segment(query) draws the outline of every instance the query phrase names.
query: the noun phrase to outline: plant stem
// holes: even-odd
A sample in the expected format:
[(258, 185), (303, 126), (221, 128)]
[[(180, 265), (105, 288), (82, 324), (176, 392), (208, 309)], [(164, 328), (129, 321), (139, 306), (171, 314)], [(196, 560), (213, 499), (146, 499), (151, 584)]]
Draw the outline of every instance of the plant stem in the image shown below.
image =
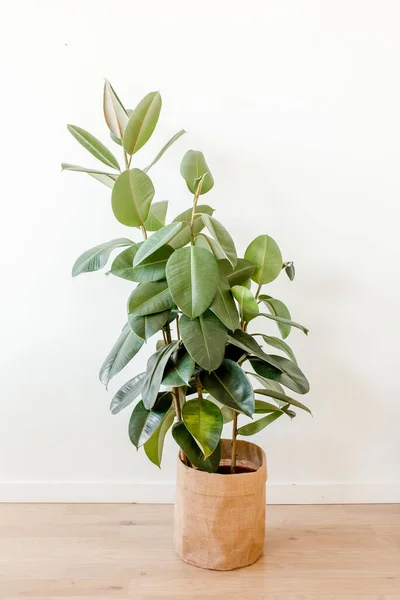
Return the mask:
[(261, 290), (263, 284), (261, 283), (263, 282), (260, 282), (257, 289), (255, 296), (256, 299), (258, 299), (259, 294)]
[(233, 411), (232, 433), (231, 456), (231, 474), (234, 474), (236, 470), (236, 457), (237, 435), (237, 423), (238, 413), (235, 411)]
[(182, 420), (182, 413), (181, 409), (179, 388), (177, 387), (173, 387), (174, 400), (174, 404), (177, 418), (178, 422)]
[(198, 395), (198, 398), (203, 398), (202, 387), (202, 386), (199, 375), (198, 377), (197, 375), (196, 380), (196, 387)]
[(194, 245), (194, 237), (195, 239), (194, 230), (194, 222), (198, 200), (200, 195), (204, 178), (206, 174), (204, 174), (200, 180), (197, 187), (194, 197), (192, 215), (190, 223), (191, 237), (191, 244)]
[(177, 315), (176, 320), (176, 327), (178, 340), (182, 339), (180, 337), (179, 321), (179, 318)]
[(124, 157), (125, 165), (126, 169), (129, 169), (129, 163), (128, 161), (127, 154), (124, 150)]
[(170, 344), (172, 342), (171, 331), (169, 323), (168, 323), (164, 326), (165, 334), (166, 332), (167, 343)]

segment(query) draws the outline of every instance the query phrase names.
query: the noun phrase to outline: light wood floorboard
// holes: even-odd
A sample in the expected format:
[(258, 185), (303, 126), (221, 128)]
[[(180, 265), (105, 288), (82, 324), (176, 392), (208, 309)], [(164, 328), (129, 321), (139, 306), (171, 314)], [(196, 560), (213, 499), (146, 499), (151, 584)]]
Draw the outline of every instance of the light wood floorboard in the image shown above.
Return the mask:
[(175, 554), (172, 545), (172, 505), (100, 504), (2, 504), (0, 508), (0, 600), (21, 598), (32, 600), (120, 600), (126, 598), (149, 600), (178, 599), (213, 600), (400, 600), (400, 505), (353, 505), (275, 506), (267, 507), (267, 532), (264, 556), (249, 568), (228, 572), (205, 571), (183, 563)]

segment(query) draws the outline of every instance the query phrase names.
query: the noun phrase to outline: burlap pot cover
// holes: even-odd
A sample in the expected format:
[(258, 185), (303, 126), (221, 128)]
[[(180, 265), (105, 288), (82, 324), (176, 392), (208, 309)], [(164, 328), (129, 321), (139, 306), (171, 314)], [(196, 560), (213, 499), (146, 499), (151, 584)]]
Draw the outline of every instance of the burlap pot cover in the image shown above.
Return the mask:
[[(178, 458), (176, 499), (174, 517), (174, 546), (179, 556), (186, 562), (199, 567), (217, 570), (229, 570), (250, 565), (260, 557), (263, 549), (265, 533), (266, 484), (267, 474), (265, 452), (258, 446), (250, 442), (237, 440), (237, 465), (253, 468), (256, 472), (230, 475), (203, 472), (187, 466)], [(230, 464), (231, 440), (222, 439), (222, 465)]]

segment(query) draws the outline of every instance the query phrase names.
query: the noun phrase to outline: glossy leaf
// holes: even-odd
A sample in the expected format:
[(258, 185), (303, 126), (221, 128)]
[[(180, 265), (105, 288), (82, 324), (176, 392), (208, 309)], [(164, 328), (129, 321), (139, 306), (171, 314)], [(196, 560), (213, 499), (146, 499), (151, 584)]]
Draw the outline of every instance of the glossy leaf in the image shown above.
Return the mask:
[(252, 336), (258, 336), (262, 337), (265, 342), (271, 346), (277, 349), (281, 350), (286, 353), (289, 358), (295, 363), (297, 364), (297, 361), (293, 352), (289, 345), (285, 342), (279, 338), (271, 336), (266, 335), (261, 333), (253, 333)]
[(182, 227), (181, 223), (175, 222), (177, 223), (172, 223), (160, 229), (154, 233), (147, 239), (144, 241), (136, 254), (134, 258), (134, 266), (137, 266), (159, 249), (170, 241), (172, 237), (178, 233)]
[(132, 241), (126, 238), (119, 238), (94, 247), (84, 252), (76, 261), (71, 272), (73, 277), (83, 273), (96, 271), (104, 267), (106, 264), (112, 251), (119, 247), (128, 246), (133, 245)]
[(139, 247), (136, 243), (131, 246), (120, 253), (114, 260), (108, 273), (105, 273), (108, 275), (109, 273), (121, 278), (132, 281), (136, 281), (132, 278), (133, 264), (133, 259)]
[(163, 419), (161, 423), (157, 429), (144, 445), (145, 452), (150, 461), (154, 463), (156, 466), (161, 467), (162, 456), (165, 438), (166, 434), (173, 423), (175, 418), (175, 410), (170, 409)]
[(256, 265), (256, 269), (251, 277), (255, 282), (264, 284), (272, 282), (279, 274), (282, 268), (282, 256), (280, 250), (274, 239), (267, 235), (260, 235), (252, 241), (246, 250), (245, 255), (245, 259)]
[(110, 130), (117, 140), (122, 140), (124, 131), (129, 119), (128, 114), (122, 103), (108, 80), (105, 79), (103, 99), (103, 107), (105, 120)]
[(277, 369), (283, 371), (283, 369), (280, 365), (278, 361), (271, 355), (265, 353), (260, 346), (252, 336), (246, 332), (239, 329), (232, 334), (228, 335), (228, 339), (229, 343), (234, 345), (243, 350), (248, 354), (252, 354), (259, 358), (262, 361), (272, 365)]
[(61, 167), (63, 171), (66, 170), (70, 171), (87, 173), (87, 174), (101, 182), (108, 187), (112, 188), (115, 182), (118, 177), (118, 174), (111, 173), (100, 171), (93, 169), (82, 167), (72, 164), (66, 163), (62, 163)]
[(159, 92), (151, 92), (144, 97), (133, 111), (125, 128), (123, 136), (123, 147), (128, 154), (132, 155), (138, 151), (150, 138), (157, 124), (161, 108), (162, 102), (161, 97)]
[(195, 362), (190, 355), (184, 348), (180, 348), (175, 354), (176, 356), (172, 355), (164, 373), (164, 377), (162, 381), (162, 385), (170, 387), (180, 387), (188, 384), (191, 377), (192, 377), (195, 366)]
[(149, 172), (147, 171), (158, 162), (163, 155), (181, 136), (187, 132), (183, 129), (178, 132), (167, 142), (156, 156), (152, 162), (144, 169), (145, 172)]
[[(186, 224), (181, 231), (170, 241), (170, 245), (175, 249), (185, 246), (191, 241), (191, 232), (189, 224), (192, 217), (193, 208), (190, 208), (177, 216), (174, 220), (174, 222), (182, 222)], [(215, 210), (207, 205), (197, 205), (194, 223), (194, 234), (197, 235), (205, 227), (200, 214), (207, 214), (212, 215)]]
[(297, 400), (286, 395), (275, 391), (266, 389), (258, 389), (254, 390), (255, 393), (276, 399), (287, 404), (295, 406), (304, 410), (310, 414), (312, 414), (309, 408)]
[(241, 427), (237, 430), (237, 434), (244, 436), (250, 436), (255, 434), (262, 430), (273, 422), (277, 419), (283, 415), (282, 411), (277, 411), (266, 416), (258, 420)]
[(156, 431), (170, 408), (172, 403), (172, 394), (169, 392), (160, 392), (157, 396), (154, 406), (150, 411), (144, 405), (143, 401), (138, 402), (132, 413), (129, 423), (129, 436), (132, 443), (138, 448), (144, 444)]
[(128, 316), (128, 323), (134, 333), (144, 340), (148, 339), (157, 332), (161, 330), (166, 323), (168, 319), (170, 312), (169, 310), (143, 316), (137, 316), (130, 314)]
[(231, 288), (232, 293), (239, 305), (239, 309), (241, 317), (244, 321), (249, 321), (255, 317), (259, 310), (257, 301), (253, 295), (250, 290), (243, 286), (236, 285)]
[(219, 282), (219, 272), (216, 259), (208, 252), (201, 248), (192, 246), (177, 250), (171, 255), (167, 263), (166, 272), (167, 281), (173, 298), (175, 302), (182, 312), (191, 318), (195, 318), (203, 313), (210, 305), (216, 293)]
[(162, 228), (165, 224), (166, 216), (168, 205), (168, 201), (161, 201), (156, 203), (151, 204), (148, 216), (144, 223), (146, 231), (157, 231)]
[(247, 282), (254, 272), (256, 266), (244, 259), (239, 258), (236, 265), (235, 269), (232, 269), (232, 265), (226, 259), (218, 261), (221, 269), (226, 276), (231, 287), (238, 285), (243, 285)]
[(234, 331), (240, 327), (239, 317), (227, 278), (221, 273), (220, 274), (219, 284), (215, 295), (210, 307), (211, 310), (229, 330)]
[(220, 409), (212, 402), (204, 398), (198, 398), (184, 403), (182, 409), (182, 418), (186, 427), (198, 444), (200, 449), (206, 458), (212, 454), (218, 445), (220, 440), (223, 426), (223, 418)]
[(126, 323), (118, 339), (103, 363), (100, 370), (99, 377), (102, 383), (107, 386), (110, 379), (120, 372), (138, 352), (144, 343), (142, 339), (137, 336)]
[(208, 371), (214, 370), (219, 367), (224, 357), (225, 348), (227, 337), (227, 331), (225, 327), (217, 317), (208, 309), (206, 312), (193, 320), (185, 315), (180, 316), (179, 324), (182, 341), (187, 350), (197, 364), (202, 368)]
[[(263, 294), (258, 297), (263, 303), (270, 311), (274, 315), (281, 318), (285, 319), (287, 321), (291, 321), (291, 315), (287, 307), (283, 302), (268, 295)], [(291, 325), (285, 322), (281, 322), (277, 321), (277, 324), (283, 339), (287, 338), (290, 333), (291, 329)]]
[(113, 415), (118, 413), (129, 405), (135, 400), (139, 397), (141, 391), (142, 383), (145, 373), (145, 372), (135, 376), (122, 386), (114, 396), (111, 402), (110, 406), (110, 410)]
[(147, 364), (146, 374), (143, 380), (141, 393), (144, 406), (148, 409), (152, 408), (156, 400), (164, 374), (164, 370), (172, 353), (175, 351), (179, 344), (178, 340), (163, 347), (149, 358)]
[(262, 316), (275, 321), (279, 323), (286, 324), (301, 330), (302, 331), (308, 336), (309, 330), (300, 324), (296, 322), (280, 317), (276, 316), (272, 314), (264, 313), (258, 313), (258, 315), (256, 314), (253, 316)]
[(198, 181), (206, 174), (201, 187), (201, 195), (206, 193), (214, 186), (214, 180), (206, 162), (203, 153), (199, 151), (188, 150), (182, 160), (180, 170), (182, 176), (185, 180), (188, 188), (194, 195), (196, 193), (198, 185)]
[(115, 216), (119, 222), (128, 226), (141, 227), (148, 216), (151, 203), (155, 192), (153, 184), (148, 175), (139, 169), (132, 169), (125, 171), (119, 176), (114, 185), (112, 192), (112, 208)]
[(223, 404), (249, 416), (253, 415), (254, 409), (254, 395), (252, 387), (249, 380), (239, 365), (233, 361), (228, 359), (224, 359), (219, 368), (210, 373), (202, 372), (200, 376), (201, 382), (204, 388), (216, 399)]
[(279, 369), (275, 366), (257, 358), (249, 358), (250, 362), (256, 373), (264, 377), (278, 382), (282, 385), (300, 394), (306, 394), (309, 390), (309, 384), (305, 376), (296, 364), (289, 360), (283, 357), (275, 355), (270, 355), (274, 362), (279, 365)]
[(174, 305), (174, 302), (170, 293), (167, 282), (164, 281), (160, 282), (153, 282), (143, 283), (136, 288), (132, 293), (128, 301), (128, 312), (136, 316), (143, 316), (151, 314), (158, 313), (171, 309)]
[(279, 408), (275, 405), (271, 403), (255, 399), (255, 414), (262, 414), (279, 411)]
[(200, 470), (212, 473), (217, 471), (221, 458), (221, 445), (219, 444), (212, 454), (207, 458), (205, 458), (194, 438), (187, 429), (183, 421), (173, 424), (172, 433), (175, 440), (191, 463)]
[(167, 245), (160, 248), (140, 264), (134, 267), (130, 275), (133, 281), (144, 282), (150, 282), (164, 280), (166, 275), (166, 268), (167, 262), (173, 251), (173, 249)]
[[(245, 371), (247, 375), (250, 375), (256, 379), (264, 388), (272, 390), (283, 394), (285, 393), (284, 389), (281, 385), (281, 384), (276, 381), (270, 380), (263, 377), (257, 373), (249, 372)], [(281, 405), (278, 400), (278, 402), (277, 402), (281, 408)]]
[(120, 168), (117, 160), (110, 150), (94, 136), (82, 128), (72, 125), (67, 125), (68, 130), (79, 143), (100, 161), (110, 167), (120, 170)]
[(203, 222), (214, 240), (218, 245), (222, 257), (227, 259), (232, 266), (232, 268), (235, 268), (237, 264), (237, 254), (234, 242), (231, 236), (222, 224), (210, 215), (205, 214), (201, 216)]

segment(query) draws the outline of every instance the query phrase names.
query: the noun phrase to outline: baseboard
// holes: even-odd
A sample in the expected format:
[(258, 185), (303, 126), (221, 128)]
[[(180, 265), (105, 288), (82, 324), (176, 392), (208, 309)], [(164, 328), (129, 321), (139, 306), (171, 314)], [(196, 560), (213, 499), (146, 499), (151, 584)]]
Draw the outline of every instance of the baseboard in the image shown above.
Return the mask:
[[(2, 481), (0, 485), (0, 502), (60, 502), (83, 503), (87, 502), (100, 503), (126, 502), (133, 503), (153, 503), (157, 504), (170, 503), (174, 502), (175, 482), (167, 482), (97, 481)], [(386, 484), (311, 483), (289, 484), (269, 483), (267, 487), (267, 504), (337, 504), (360, 503), (400, 503), (400, 483)]]

